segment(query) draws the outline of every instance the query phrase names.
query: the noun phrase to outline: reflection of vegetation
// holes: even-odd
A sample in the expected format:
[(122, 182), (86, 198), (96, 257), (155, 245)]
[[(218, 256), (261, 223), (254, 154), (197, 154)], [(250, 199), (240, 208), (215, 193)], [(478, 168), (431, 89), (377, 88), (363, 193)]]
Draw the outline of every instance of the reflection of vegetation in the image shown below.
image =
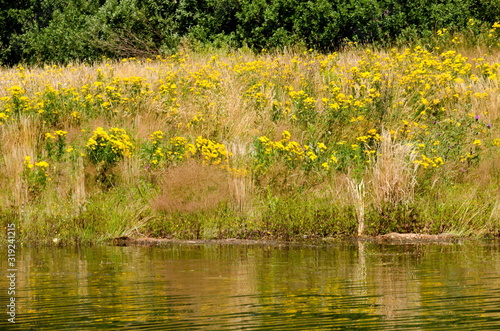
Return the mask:
[(313, 247), (296, 246), (202, 245), (171, 245), (159, 248), (131, 247), (98, 247), (74, 249), (28, 248), (22, 250), (18, 285), (21, 301), (18, 313), (25, 329), (49, 330), (92, 327), (137, 328), (153, 325), (157, 328), (192, 329), (206, 328), (231, 329), (236, 325), (251, 329), (280, 328), (368, 328), (373, 329), (402, 328), (413, 325), (431, 328), (457, 322), (465, 328), (481, 328), (496, 322), (499, 316), (496, 308), (500, 254), (496, 246), (465, 242), (461, 245), (383, 245), (363, 242), (360, 247), (350, 244), (335, 244)]

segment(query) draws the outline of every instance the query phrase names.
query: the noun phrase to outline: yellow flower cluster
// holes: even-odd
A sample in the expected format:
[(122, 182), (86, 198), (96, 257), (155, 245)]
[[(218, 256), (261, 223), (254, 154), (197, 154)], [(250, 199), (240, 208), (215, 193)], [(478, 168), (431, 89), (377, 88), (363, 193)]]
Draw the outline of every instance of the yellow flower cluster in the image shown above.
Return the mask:
[(180, 162), (197, 156), (201, 158), (203, 164), (220, 165), (231, 171), (236, 171), (239, 169), (233, 169), (228, 166), (231, 153), (228, 152), (225, 145), (199, 136), (196, 138), (194, 143), (189, 143), (188, 138), (181, 136), (176, 136), (168, 139), (167, 144), (161, 144), (165, 134), (161, 131), (156, 131), (149, 135), (153, 145), (143, 147), (143, 154), (145, 154), (149, 163), (155, 167), (165, 160), (168, 164)]
[(45, 135), (45, 139), (50, 140), (55, 140), (58, 138), (62, 138), (66, 137), (67, 133), (66, 131), (62, 130), (57, 130), (52, 133), (46, 133)]
[(196, 153), (203, 157), (203, 163), (206, 164), (218, 165), (222, 163), (228, 163), (228, 158), (231, 154), (227, 151), (225, 145), (220, 143), (215, 142), (211, 140), (198, 136), (195, 143)]
[(196, 146), (188, 142), (187, 138), (179, 136), (176, 137), (170, 138), (170, 143), (171, 147), (167, 153), (170, 161), (180, 161), (184, 160), (188, 158), (196, 153)]
[(378, 134), (376, 129), (372, 129), (367, 132), (367, 135), (360, 136), (355, 139), (365, 144), (369, 144), (371, 142), (380, 142), (382, 139), (379, 133)]
[(46, 186), (47, 182), (51, 180), (48, 173), (49, 163), (45, 161), (41, 161), (32, 163), (30, 156), (25, 156), (24, 161), (24, 165), (23, 178), (27, 184), (28, 191), (35, 195), (40, 193), (42, 189)]
[(159, 130), (154, 132), (149, 136), (149, 137), (152, 142), (155, 143), (163, 139), (164, 135), (165, 134), (161, 131)]
[(257, 149), (262, 151), (263, 156), (258, 154), (257, 162), (260, 163), (264, 162), (265, 156), (281, 159), (292, 168), (302, 165), (309, 171), (315, 164), (319, 165), (324, 169), (329, 170), (331, 163), (337, 163), (337, 159), (334, 153), (328, 157), (326, 152), (327, 148), (325, 144), (320, 142), (313, 145), (307, 144), (303, 145), (291, 139), (291, 135), (289, 131), (282, 131), (282, 140), (274, 141), (265, 136), (258, 137), (258, 144)]
[(432, 167), (437, 168), (443, 165), (444, 163), (443, 159), (440, 157), (435, 157), (431, 158), (426, 156), (422, 154), (421, 156), (420, 154), (421, 159), (414, 160), (413, 163), (423, 166), (425, 168)]
[(124, 129), (114, 127), (109, 129), (109, 132), (101, 127), (96, 128), (87, 142), (86, 146), (89, 158), (95, 164), (103, 163), (109, 167), (119, 161), (124, 157), (130, 157), (134, 147), (128, 135)]
[[(0, 80), (0, 125), (18, 125), (23, 116), (39, 121), (41, 130), (36, 137), (45, 137), (46, 150), (39, 151), (49, 161), (63, 161), (66, 156), (52, 158), (63, 150), (78, 149), (79, 139), (63, 132), (104, 123), (131, 128), (138, 132), (144, 132), (142, 125), (161, 128), (170, 134), (157, 131), (141, 143), (141, 153), (137, 155), (147, 164), (165, 166), (197, 156), (205, 163), (226, 165), (231, 158), (223, 143), (206, 138), (220, 137), (221, 141), (248, 141), (254, 137), (254, 150), (246, 151), (244, 163), (256, 157), (258, 166), (268, 166), (273, 162), (283, 162), (293, 168), (322, 170), (334, 168), (345, 170), (350, 167), (369, 167), (376, 159), (383, 131), (389, 131), (394, 143), (412, 146), (422, 167), (430, 170), (479, 155), (499, 145), (492, 137), (497, 137), (498, 101), (500, 90), (500, 66), (491, 55), (469, 58), (452, 49), (414, 47), (377, 52), (357, 49), (343, 55), (308, 52), (301, 54), (254, 54), (236, 53), (213, 56), (185, 53), (148, 60), (129, 59), (119, 63), (106, 60), (96, 67), (80, 66), (48, 66), (44, 69), (19, 68), (3, 73)], [(113, 164), (131, 155), (134, 147), (129, 136), (121, 129), (97, 128), (84, 146), (91, 161)], [(287, 130), (275, 141), (264, 135), (278, 128), (287, 128), (296, 134), (294, 140)], [(441, 30), (439, 39), (454, 38), (449, 31)], [(498, 35), (500, 23), (496, 23), (490, 28)], [(72, 147), (66, 146), (62, 138), (72, 142)], [(472, 28), (477, 23), (473, 20), (468, 23)]]
[(66, 139), (67, 132), (63, 130), (57, 130), (51, 133), (45, 133), (45, 145), (48, 157), (51, 158), (55, 157), (56, 159), (60, 159), (63, 155), (65, 151), (66, 147)]

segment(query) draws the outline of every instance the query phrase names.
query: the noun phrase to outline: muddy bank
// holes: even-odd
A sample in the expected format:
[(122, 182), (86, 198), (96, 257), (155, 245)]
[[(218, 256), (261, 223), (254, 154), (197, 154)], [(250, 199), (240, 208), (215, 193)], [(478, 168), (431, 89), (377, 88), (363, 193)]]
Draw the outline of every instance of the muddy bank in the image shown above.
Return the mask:
[(243, 245), (268, 245), (272, 246), (289, 245), (318, 245), (327, 243), (344, 242), (355, 242), (359, 241), (366, 242), (374, 242), (394, 244), (400, 243), (407, 244), (430, 243), (452, 243), (462, 239), (468, 239), (447, 233), (435, 235), (408, 233), (390, 233), (373, 237), (366, 236), (360, 237), (326, 238), (310, 240), (291, 241), (293, 242), (286, 241), (263, 239), (256, 240), (244, 239), (215, 239), (185, 240), (157, 238), (138, 238), (124, 237), (114, 238), (112, 244), (116, 246), (139, 246), (143, 245), (154, 246), (158, 246), (172, 244), (195, 245), (206, 244)]

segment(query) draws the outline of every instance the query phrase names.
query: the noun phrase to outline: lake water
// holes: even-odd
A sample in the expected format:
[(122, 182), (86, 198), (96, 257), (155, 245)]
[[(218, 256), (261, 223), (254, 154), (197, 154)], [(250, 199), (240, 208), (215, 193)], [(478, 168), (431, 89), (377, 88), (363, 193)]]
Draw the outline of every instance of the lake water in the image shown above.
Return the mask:
[[(495, 330), (500, 329), (500, 242), (463, 241), (449, 244), (383, 244), (364, 242), (341, 242), (314, 246), (288, 245), (171, 244), (160, 247), (25, 247), (17, 249), (16, 298), (16, 325), (9, 323), (6, 307), (0, 325), (0, 329), (25, 330), (334, 330)], [(0, 284), (0, 299), (4, 308), (9, 303), (8, 278), (2, 277)], [(6, 256), (0, 265), (5, 274), (7, 266)]]

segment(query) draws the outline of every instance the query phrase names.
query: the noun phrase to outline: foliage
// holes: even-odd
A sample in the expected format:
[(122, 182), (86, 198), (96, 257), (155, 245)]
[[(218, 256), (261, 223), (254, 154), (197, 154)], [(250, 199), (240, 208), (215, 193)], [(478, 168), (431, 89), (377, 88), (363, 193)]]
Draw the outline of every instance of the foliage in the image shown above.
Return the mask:
[[(95, 64), (4, 67), (0, 73), (0, 164), (4, 170), (0, 175), (0, 200), (10, 214), (29, 209), (21, 225), (39, 229), (32, 232), (53, 236), (55, 231), (42, 229), (49, 225), (65, 233), (67, 240), (103, 238), (128, 232), (190, 238), (217, 238), (227, 236), (250, 238), (266, 236), (288, 239), (355, 234), (357, 228), (372, 236), (390, 231), (435, 233), (450, 231), (466, 235), (498, 233), (500, 216), (498, 201), (500, 137), (499, 87), (500, 67), (493, 39), (499, 34), (499, 22), (486, 26), (471, 18), (463, 35), (440, 28), (430, 37), (436, 44), (431, 48), (420, 46), (376, 50), (351, 44), (343, 52), (323, 54), (314, 50), (256, 54), (248, 50), (203, 53), (186, 50), (153, 58), (104, 59)], [(468, 48), (467, 34), (480, 36), (484, 42), (481, 47)], [(279, 3), (281, 11), (289, 7), (284, 3)], [(114, 229), (107, 233), (102, 223)]]
[(477, 26), (486, 25), (491, 26), (500, 16), (500, 5), (497, 1), (485, 0), (406, 1), (396, 0), (357, 0), (343, 1), (311, 0), (307, 1), (265, 0), (184, 0), (176, 1), (166, 0), (128, 1), (108, 0), (31, 1), (10, 2), (3, 0), (0, 7), (0, 64), (13, 65), (23, 62), (33, 63), (66, 63), (74, 61), (96, 61), (104, 56), (112, 58), (153, 56), (159, 53), (174, 54), (180, 45), (230, 47), (248, 46), (255, 50), (282, 48), (297, 44), (323, 51), (337, 50), (348, 42), (385, 44), (415, 42), (432, 43), (433, 32), (444, 29), (453, 32), (468, 32), (467, 23), (469, 19), (477, 20)]

